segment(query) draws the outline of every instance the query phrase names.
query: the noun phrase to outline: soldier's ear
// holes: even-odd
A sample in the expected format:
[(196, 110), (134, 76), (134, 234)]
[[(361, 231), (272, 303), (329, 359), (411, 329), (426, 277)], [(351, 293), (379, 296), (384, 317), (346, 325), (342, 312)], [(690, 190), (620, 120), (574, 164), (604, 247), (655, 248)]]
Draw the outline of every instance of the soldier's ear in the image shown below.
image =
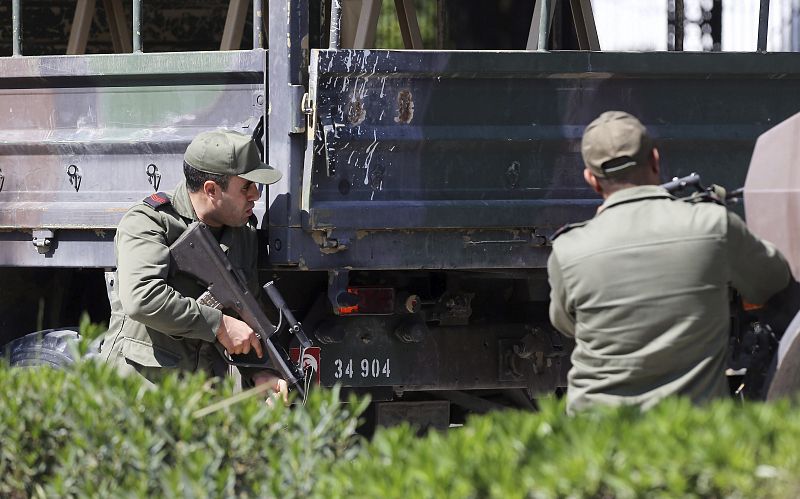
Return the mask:
[(585, 168), (583, 173), (586, 183), (590, 185), (595, 192), (602, 195), (602, 188), (597, 178), (594, 174), (589, 168)]
[(660, 174), (660, 155), (657, 148), (654, 147), (651, 152), (650, 157), (650, 166), (653, 173), (657, 176)]
[(215, 181), (208, 180), (203, 183), (202, 189), (206, 196), (211, 198), (215, 198), (219, 196), (219, 191), (220, 187)]

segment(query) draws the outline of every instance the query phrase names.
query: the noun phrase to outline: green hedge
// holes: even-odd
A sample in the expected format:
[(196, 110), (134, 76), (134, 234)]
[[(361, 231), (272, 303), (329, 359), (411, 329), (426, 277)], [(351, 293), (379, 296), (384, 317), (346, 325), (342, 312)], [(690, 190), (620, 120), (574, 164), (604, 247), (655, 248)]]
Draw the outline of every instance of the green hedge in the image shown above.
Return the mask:
[[(785, 403), (775, 405), (747, 404), (726, 401), (701, 408), (694, 407), (684, 400), (669, 400), (644, 415), (633, 409), (606, 410), (571, 418), (564, 416), (564, 405), (547, 400), (538, 414), (507, 412), (471, 418), (464, 428), (444, 434), (433, 433), (420, 441), (408, 426), (380, 431), (355, 461), (338, 465), (322, 479), (328, 490), (336, 490), (327, 497), (423, 497), (724, 497), (799, 497), (800, 487), (800, 419), (795, 408)], [(346, 477), (358, 477), (357, 481), (348, 482)]]
[(420, 438), (407, 426), (379, 430), (369, 443), (353, 434), (365, 401), (339, 402), (337, 390), (312, 393), (305, 407), (269, 409), (258, 395), (237, 401), (229, 383), (215, 388), (200, 376), (169, 380), (158, 390), (147, 390), (135, 379), (123, 379), (103, 366), (85, 362), (68, 371), (0, 367), (0, 497), (331, 497), (767, 497), (796, 497), (800, 492), (800, 419), (791, 405), (740, 404), (729, 400), (698, 409), (681, 400), (669, 400), (645, 415), (629, 409), (607, 410), (568, 419), (561, 402), (544, 399), (541, 411), (535, 414), (511, 411), (471, 418), (464, 427)]
[(135, 497), (229, 497), (239, 495), (269, 497), (304, 497), (311, 493), (316, 480), (315, 468), (343, 459), (351, 459), (358, 450), (354, 433), (362, 403), (340, 404), (336, 392), (312, 394), (304, 410), (272, 409), (263, 404), (263, 397), (255, 396), (227, 406), (218, 402), (234, 395), (231, 382), (214, 388), (201, 376), (168, 379), (160, 389), (147, 389), (135, 378), (121, 378), (105, 366), (88, 362), (66, 371), (43, 368), (0, 368), (0, 497), (59, 497), (72, 496), (117, 497), (123, 494)]

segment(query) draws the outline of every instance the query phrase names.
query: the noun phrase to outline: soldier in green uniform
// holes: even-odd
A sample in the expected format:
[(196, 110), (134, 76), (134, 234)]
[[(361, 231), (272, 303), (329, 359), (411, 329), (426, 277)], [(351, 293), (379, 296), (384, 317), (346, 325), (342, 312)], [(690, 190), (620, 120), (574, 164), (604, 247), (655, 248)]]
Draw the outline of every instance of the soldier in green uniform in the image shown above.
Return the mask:
[[(139, 375), (152, 384), (173, 371), (204, 371), (212, 376), (226, 375), (228, 367), (213, 343), (218, 342), (231, 354), (247, 354), (253, 349), (260, 358), (265, 354), (254, 331), (244, 322), (195, 300), (206, 290), (191, 277), (174, 271), (170, 265), (169, 247), (184, 231), (191, 222), (202, 221), (210, 227), (233, 266), (243, 272), (253, 293), (258, 294), (256, 218), (252, 210), (260, 195), (257, 184), (272, 184), (281, 178), (280, 172), (262, 162), (255, 142), (248, 136), (228, 131), (215, 131), (200, 133), (188, 147), (184, 156), (184, 181), (179, 184), (173, 194), (157, 193), (131, 208), (119, 223), (115, 239), (116, 276), (111, 297), (111, 321), (101, 348), (100, 358), (116, 366), (122, 373)], [(269, 383), (273, 391), (286, 398), (286, 382), (270, 370), (249, 370), (241, 374), (247, 384)]]
[(564, 228), (554, 239), (548, 269), (551, 288), (550, 319), (557, 330), (576, 339), (571, 369), (568, 375), (567, 410), (571, 413), (596, 405), (636, 405), (645, 410), (669, 395), (685, 396), (696, 402), (724, 396), (729, 392), (724, 374), (729, 325), (729, 284), (748, 302), (761, 304), (790, 283), (791, 275), (786, 261), (774, 246), (751, 235), (741, 218), (718, 204), (681, 202), (659, 186), (659, 154), (643, 125), (633, 116), (616, 110), (601, 115), (585, 129), (581, 145), (585, 180), (604, 200), (594, 219)]

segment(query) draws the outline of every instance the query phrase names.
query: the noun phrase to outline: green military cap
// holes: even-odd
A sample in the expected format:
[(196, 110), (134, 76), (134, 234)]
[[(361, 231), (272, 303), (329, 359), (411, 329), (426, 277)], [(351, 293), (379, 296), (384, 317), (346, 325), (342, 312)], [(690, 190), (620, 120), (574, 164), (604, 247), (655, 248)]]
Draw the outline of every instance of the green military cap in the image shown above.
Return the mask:
[(645, 165), (653, 148), (653, 142), (647, 133), (646, 129), (636, 117), (621, 111), (608, 111), (603, 113), (586, 127), (582, 138), (581, 151), (584, 162), (589, 169), (598, 177), (604, 178), (629, 167)]
[(184, 157), (184, 161), (195, 169), (208, 173), (233, 176), (238, 176), (250, 181), (263, 184), (273, 184), (282, 178), (281, 172), (261, 161), (260, 154), (255, 142), (250, 136), (231, 131), (217, 130), (201, 133), (194, 138), (187, 148)]

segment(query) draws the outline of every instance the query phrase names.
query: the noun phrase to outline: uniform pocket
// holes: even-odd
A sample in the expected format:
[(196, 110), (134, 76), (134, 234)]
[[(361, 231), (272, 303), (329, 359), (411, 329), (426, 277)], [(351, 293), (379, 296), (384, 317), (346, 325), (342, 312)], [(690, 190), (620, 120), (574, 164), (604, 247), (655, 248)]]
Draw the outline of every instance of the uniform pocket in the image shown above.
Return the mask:
[(124, 357), (129, 360), (144, 367), (155, 367), (174, 368), (178, 367), (180, 358), (178, 355), (153, 345), (149, 343), (131, 338), (122, 338), (121, 352)]

